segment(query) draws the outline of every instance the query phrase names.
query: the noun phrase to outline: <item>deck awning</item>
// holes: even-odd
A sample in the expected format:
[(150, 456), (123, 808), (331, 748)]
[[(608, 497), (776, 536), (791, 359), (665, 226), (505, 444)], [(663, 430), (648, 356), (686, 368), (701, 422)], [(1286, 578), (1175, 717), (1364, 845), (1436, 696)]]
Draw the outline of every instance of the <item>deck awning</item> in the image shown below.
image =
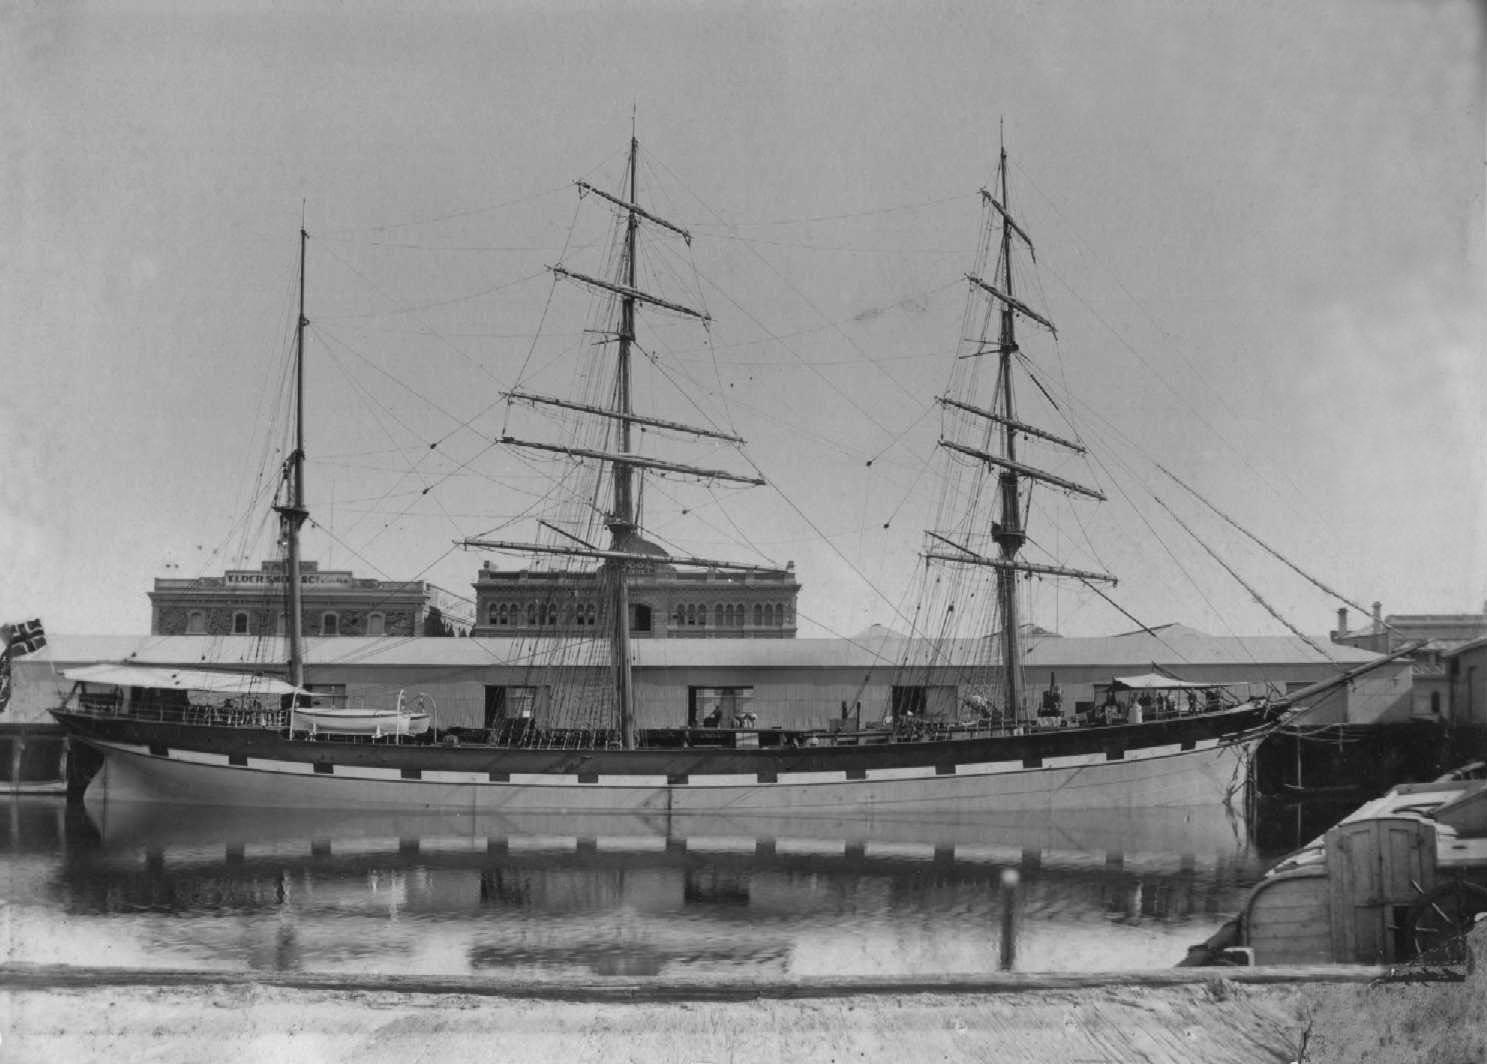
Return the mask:
[(1210, 682), (1199, 682), (1183, 681), (1158, 674), (1146, 674), (1137, 676), (1113, 678), (1108, 686), (1118, 690), (1159, 690), (1223, 688), (1237, 684), (1216, 681)]
[(99, 664), (62, 670), (62, 676), (71, 681), (159, 689), (188, 690), (225, 694), (271, 697), (306, 693), (301, 689), (279, 678), (255, 673), (178, 669), (117, 664)]

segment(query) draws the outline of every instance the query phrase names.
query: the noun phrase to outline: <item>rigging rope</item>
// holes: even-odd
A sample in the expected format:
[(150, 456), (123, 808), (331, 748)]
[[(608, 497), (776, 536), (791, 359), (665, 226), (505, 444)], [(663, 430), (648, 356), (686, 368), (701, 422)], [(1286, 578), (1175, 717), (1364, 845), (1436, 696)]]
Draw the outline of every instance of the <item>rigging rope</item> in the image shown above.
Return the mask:
[(1153, 495), (1154, 499), (1193, 540), (1238, 583), (1249, 593), (1251, 597), (1294, 635), (1320, 654), (1327, 661), (1336, 661), (1326, 650), (1294, 625), (1268, 602), (1182, 520), (1160, 497)]
[(1191, 494), (1232, 527), (1241, 533), (1321, 591), (1366, 615), (1370, 612), (1361, 605), (1354, 602), (1305, 571), (1292, 561), (1252, 532), (1242, 526), (1170, 470), (1158, 463), (1157, 468)]

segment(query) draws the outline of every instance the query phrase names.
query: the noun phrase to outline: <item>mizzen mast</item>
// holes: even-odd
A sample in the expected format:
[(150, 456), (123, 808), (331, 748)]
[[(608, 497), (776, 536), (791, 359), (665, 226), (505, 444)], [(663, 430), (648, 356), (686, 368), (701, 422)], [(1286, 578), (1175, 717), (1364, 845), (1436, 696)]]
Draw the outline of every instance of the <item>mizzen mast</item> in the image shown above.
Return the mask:
[[(1001, 521), (993, 524), (992, 537), (1000, 549), (1002, 562), (1012, 563), (1026, 540), (1021, 514), (1020, 491), (1021, 470), (1017, 468), (1017, 432), (1011, 359), (1017, 350), (1014, 325), (1016, 311), (1020, 305), (1015, 298), (1011, 252), (1013, 228), (1004, 209), (1001, 245), (1005, 294), (1001, 301), (999, 349), (1002, 412), (1008, 420), (1001, 425), (1004, 453), (1009, 464), (1002, 466), (999, 476), (1001, 503)], [(1004, 687), (1007, 707), (1021, 719), (1028, 711), (1023, 694), (1022, 651), (1015, 571), (999, 566), (995, 571), (1002, 618)], [(1000, 151), (1001, 204), (1008, 204), (1006, 151), (1004, 144)], [(994, 291), (982, 282), (981, 287)]]

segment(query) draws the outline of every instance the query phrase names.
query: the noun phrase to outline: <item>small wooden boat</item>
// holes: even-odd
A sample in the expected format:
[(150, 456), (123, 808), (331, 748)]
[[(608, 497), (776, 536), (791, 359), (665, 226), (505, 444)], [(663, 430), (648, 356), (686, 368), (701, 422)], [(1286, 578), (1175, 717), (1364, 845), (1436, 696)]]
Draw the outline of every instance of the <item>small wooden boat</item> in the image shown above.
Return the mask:
[(1447, 777), (1432, 782), (1401, 785), (1359, 807), (1319, 837), (1276, 864), (1252, 890), (1228, 933), (1217, 936), (1207, 944), (1213, 963), (1229, 963), (1238, 957), (1257, 965), (1337, 963), (1389, 964), (1413, 961), (1456, 963), (1466, 960), (1464, 935), (1487, 909), (1487, 781)]
[(430, 725), (430, 714), (410, 712), (402, 709), (392, 709), (314, 707), (293, 709), (291, 713), (291, 731), (305, 732), (312, 736), (323, 734), (377, 738), (414, 735), (427, 731)]

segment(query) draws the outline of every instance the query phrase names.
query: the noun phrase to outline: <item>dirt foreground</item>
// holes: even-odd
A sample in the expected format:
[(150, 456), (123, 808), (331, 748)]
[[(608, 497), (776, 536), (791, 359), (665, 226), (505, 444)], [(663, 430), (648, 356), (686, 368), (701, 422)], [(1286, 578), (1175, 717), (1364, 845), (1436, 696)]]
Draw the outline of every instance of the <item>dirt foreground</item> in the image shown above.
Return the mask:
[[(137, 972), (92, 978), (78, 970), (0, 968), (0, 1060), (8, 1064), (123, 1061), (350, 1062), (357, 1064), (486, 1061), (568, 1064), (774, 1062), (940, 1061), (1155, 1062), (1426, 1062), (1434, 1064), (1487, 1060), (1487, 991), (1480, 962), (1464, 982), (1374, 983), (1369, 972), (1279, 973), (1269, 982), (1265, 970), (1194, 971), (1072, 978), (1025, 975), (956, 990), (951, 982), (922, 992), (899, 986), (714, 986), (700, 991), (616, 983), (524, 995), (517, 989), (381, 988), (392, 980), (347, 981), (318, 977), (215, 976)], [(1487, 936), (1478, 931), (1474, 945), (1479, 962), (1487, 959)]]

